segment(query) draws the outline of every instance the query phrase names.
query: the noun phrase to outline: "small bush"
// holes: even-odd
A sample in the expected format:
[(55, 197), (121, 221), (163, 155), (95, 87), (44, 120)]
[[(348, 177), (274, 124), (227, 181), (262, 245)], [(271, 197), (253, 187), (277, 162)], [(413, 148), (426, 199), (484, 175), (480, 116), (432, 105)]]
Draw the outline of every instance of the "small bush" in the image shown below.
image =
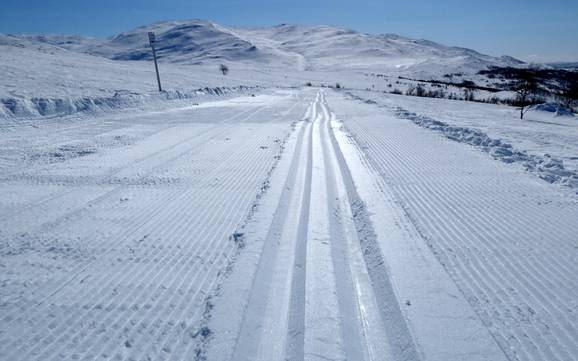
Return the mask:
[(446, 95), (444, 91), (442, 90), (429, 90), (431, 91), (427, 91), (424, 96), (426, 97), (435, 98), (445, 98)]

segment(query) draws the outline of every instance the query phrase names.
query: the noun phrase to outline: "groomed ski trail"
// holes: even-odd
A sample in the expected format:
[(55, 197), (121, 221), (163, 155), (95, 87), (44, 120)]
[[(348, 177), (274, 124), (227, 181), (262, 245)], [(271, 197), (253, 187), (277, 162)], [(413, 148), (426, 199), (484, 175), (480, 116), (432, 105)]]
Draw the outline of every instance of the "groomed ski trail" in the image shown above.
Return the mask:
[[(244, 228), (247, 248), (243, 250), (220, 289), (209, 324), (214, 335), (202, 356), (209, 360), (308, 360), (410, 361), (429, 360), (506, 360), (503, 353), (456, 287), (385, 188), (383, 181), (353, 140), (342, 128), (343, 124), (330, 109), (324, 91), (319, 91), (288, 143), (284, 156), (271, 180), (272, 186), (252, 221)], [(393, 256), (406, 263), (409, 273), (398, 267), (389, 267)], [(409, 296), (416, 304), (410, 308)], [(368, 199), (373, 208), (365, 207)]]
[[(21, 212), (15, 221), (1, 223), (2, 260), (15, 270), (3, 274), (0, 335), (0, 359), (23, 360), (108, 359), (185, 359), (193, 357), (207, 298), (239, 247), (230, 236), (247, 215), (282, 149), (282, 140), (290, 131), (290, 121), (303, 113), (307, 104), (288, 92), (270, 97), (245, 97), (241, 106), (230, 103), (201, 110), (194, 108), (163, 113), (164, 117), (128, 117), (114, 124), (121, 132), (136, 136), (133, 128), (144, 129), (142, 136), (123, 147), (99, 150), (93, 154), (64, 160), (47, 165), (40, 160), (18, 173), (22, 179), (0, 179), (3, 185), (14, 187), (16, 195), (3, 199), (1, 210)], [(62, 142), (74, 142), (81, 136), (88, 142), (98, 138), (101, 129), (89, 126), (77, 128), (78, 133), (62, 135)], [(42, 239), (61, 239), (66, 248), (55, 242), (43, 244)], [(30, 271), (42, 267), (46, 269), (40, 277)], [(30, 236), (24, 248), (18, 248), (24, 236)], [(53, 267), (52, 262), (63, 259), (60, 268)], [(21, 183), (33, 183), (23, 193)]]
[(383, 269), (367, 267), (367, 262), (380, 263), (365, 258), (377, 256), (363, 251), (354, 215), (356, 209), (352, 197), (356, 197), (354, 187), (330, 124), (335, 121), (335, 115), (330, 111), (323, 93), (319, 92), (298, 132), (295, 150), (290, 166), (287, 180), (271, 223), (251, 290), (251, 294), (231, 360), (415, 360), (419, 358), (413, 339), (397, 303), (390, 283), (381, 283), (377, 288), (372, 270), (381, 273)]

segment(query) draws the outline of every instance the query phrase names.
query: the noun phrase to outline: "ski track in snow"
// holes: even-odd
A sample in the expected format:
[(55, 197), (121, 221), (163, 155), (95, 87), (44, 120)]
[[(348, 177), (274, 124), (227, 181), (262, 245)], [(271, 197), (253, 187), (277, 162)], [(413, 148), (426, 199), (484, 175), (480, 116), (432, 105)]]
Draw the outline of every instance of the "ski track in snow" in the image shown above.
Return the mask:
[(0, 360), (116, 359), (121, 360), (351, 360), (440, 361), (571, 360), (578, 353), (576, 307), (576, 245), (578, 202), (559, 189), (479, 153), (400, 118), (401, 114), (330, 91), (306, 89), (225, 100), (196, 107), (89, 118), (64, 118), (0, 129), (0, 184), (6, 195), (0, 201), (0, 278)]
[[(416, 359), (417, 352), (398, 305), (391, 289), (385, 290), (375, 297), (371, 282), (372, 274), (367, 273), (364, 257), (373, 257), (377, 255), (362, 252), (349, 198), (354, 189), (330, 126), (334, 116), (329, 110), (323, 94), (319, 92), (298, 132), (300, 136), (290, 166), (289, 175), (266, 237), (266, 241), (254, 279), (250, 297), (232, 357), (233, 360), (321, 360), (325, 359), (376, 360), (388, 354), (397, 359)], [(396, 333), (392, 347), (387, 344), (386, 332)], [(379, 310), (389, 322), (389, 330), (385, 332)]]
[[(443, 288), (454, 294), (459, 292), (440, 268), (427, 266), (411, 277), (419, 283), (432, 275), (438, 278), (434, 286), (423, 286), (430, 294), (418, 294), (413, 290), (414, 302), (440, 302), (441, 311), (428, 309), (428, 317), (441, 319), (425, 329), (434, 336), (425, 336), (413, 328), (425, 325), (404, 309), (406, 300), (400, 298), (398, 277), (404, 278), (403, 269), (390, 267), (391, 255), (385, 254), (384, 240), (394, 236), (393, 242), (403, 242), (402, 235), (394, 233), (394, 229), (376, 231), (373, 226), (375, 219), (356, 190), (359, 183), (370, 179), (374, 181), (366, 191), (385, 203), (377, 186), (379, 177), (341, 128), (324, 95), (321, 91), (309, 108), (288, 146), (283, 160), (272, 179), (272, 188), (257, 213), (258, 217), (246, 226), (247, 249), (241, 254), (214, 301), (215, 307), (210, 325), (215, 334), (206, 351), (207, 359), (232, 360), (418, 360), (426, 358), (433, 360), (505, 360), (504, 354), (463, 298), (458, 296), (435, 295)], [(383, 223), (395, 228), (404, 221), (383, 219)], [(350, 166), (363, 162), (359, 173), (350, 173)], [(235, 305), (227, 301), (234, 297), (240, 299)], [(444, 339), (444, 346), (439, 345), (439, 338)], [(429, 252), (424, 242), (421, 249)], [(378, 217), (389, 217), (384, 212)], [(419, 263), (425, 256), (419, 255)]]
[[(237, 247), (229, 238), (250, 209), (259, 188), (276, 159), (290, 122), (270, 120), (284, 112), (287, 120), (301, 115), (299, 98), (278, 95), (268, 104), (229, 110), (225, 108), (204, 112), (189, 111), (159, 119), (135, 117), (129, 127), (143, 127), (142, 138), (123, 148), (121, 153), (99, 148), (96, 153), (47, 164), (44, 158), (36, 159), (25, 169), (19, 169), (14, 159), (4, 163), (8, 175), (1, 180), (16, 195), (3, 202), (2, 245), (3, 266), (16, 270), (3, 276), (3, 293), (0, 350), (3, 359), (20, 360), (119, 358), (182, 358), (191, 354), (205, 300), (219, 275), (224, 271)], [(106, 126), (103, 133), (91, 123), (75, 129), (56, 130), (44, 140), (61, 139), (67, 142), (93, 141), (106, 132), (123, 131), (134, 134), (123, 119)], [(221, 124), (203, 124), (202, 116), (222, 118)], [(44, 149), (43, 138), (29, 148)]]
[(578, 270), (576, 259), (576, 235), (578, 231), (578, 212), (575, 199), (503, 165), (477, 154), (472, 150), (415, 127), (385, 110), (369, 113), (350, 111), (346, 125), (394, 194), (400, 205), (480, 317), (511, 360), (573, 360), (578, 352), (576, 306), (577, 279), (573, 276)]

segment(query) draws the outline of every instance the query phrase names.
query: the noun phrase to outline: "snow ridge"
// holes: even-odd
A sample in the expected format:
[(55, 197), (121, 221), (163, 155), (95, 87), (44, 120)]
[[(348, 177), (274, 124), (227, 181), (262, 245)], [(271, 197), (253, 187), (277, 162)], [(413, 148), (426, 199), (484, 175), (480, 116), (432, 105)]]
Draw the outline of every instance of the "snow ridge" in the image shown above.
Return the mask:
[(189, 92), (174, 90), (157, 93), (137, 93), (129, 91), (119, 90), (109, 97), (84, 97), (50, 98), (37, 97), (31, 98), (20, 97), (10, 98), (0, 98), (0, 118), (30, 118), (44, 116), (61, 116), (84, 112), (96, 112), (147, 105), (156, 105), (160, 102), (170, 100), (179, 100), (194, 99), (206, 96), (220, 96), (232, 93), (244, 93), (256, 87), (237, 86), (235, 87), (204, 87)]
[[(535, 174), (540, 178), (550, 183), (563, 185), (574, 189), (578, 189), (578, 173), (565, 168), (562, 160), (547, 154), (543, 156), (536, 155), (515, 149), (512, 145), (501, 140), (492, 138), (482, 131), (465, 127), (457, 127), (438, 120), (411, 112), (401, 107), (397, 107), (393, 109), (396, 115), (401, 118), (410, 120), (418, 126), (442, 133), (445, 137), (454, 141), (471, 145), (489, 154), (495, 159), (499, 160), (505, 163), (518, 163), (527, 171)], [(374, 100), (367, 100), (355, 95), (348, 93), (349, 96), (355, 99), (360, 100), (368, 104), (377, 104)], [(387, 107), (382, 105), (377, 105), (381, 107)]]

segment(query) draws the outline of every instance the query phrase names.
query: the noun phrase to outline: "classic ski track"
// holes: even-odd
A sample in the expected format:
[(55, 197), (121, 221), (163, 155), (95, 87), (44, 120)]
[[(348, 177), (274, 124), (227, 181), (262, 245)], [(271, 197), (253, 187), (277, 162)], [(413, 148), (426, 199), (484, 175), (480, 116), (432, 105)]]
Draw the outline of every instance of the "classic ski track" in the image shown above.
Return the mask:
[[(204, 247), (204, 251), (198, 252), (193, 250), (196, 244), (205, 244), (202, 239), (197, 242), (191, 243), (185, 252), (184, 256), (189, 254), (193, 255), (202, 256), (208, 255), (208, 259), (205, 260), (206, 263), (211, 263), (215, 264), (204, 272), (198, 272), (198, 267), (203, 267), (199, 262), (197, 268), (192, 268), (187, 271), (187, 274), (182, 275), (177, 272), (178, 275), (183, 277), (176, 277), (172, 279), (173, 282), (166, 288), (170, 289), (172, 287), (181, 287), (183, 283), (186, 279), (190, 289), (198, 286), (197, 293), (203, 289), (203, 286), (207, 286), (207, 280), (214, 278), (215, 274), (219, 271), (226, 262), (227, 258), (234, 249), (234, 247), (229, 247), (228, 252), (220, 259), (217, 258), (221, 248), (230, 243), (226, 238), (218, 240), (218, 236), (208, 239)], [(242, 197), (238, 197), (233, 203), (229, 212), (237, 217), (230, 217), (230, 222), (226, 225), (230, 230), (234, 229), (241, 215), (246, 213), (253, 195), (254, 194), (246, 194)], [(223, 215), (224, 210), (219, 210), (207, 215), (203, 221), (201, 216), (197, 223), (190, 224), (187, 229), (192, 229), (200, 227), (202, 222), (205, 227), (215, 223), (215, 218)], [(244, 174), (236, 174), (234, 169), (231, 169), (221, 176), (227, 179), (235, 179), (242, 180), (251, 178), (246, 176), (254, 170), (247, 169)], [(167, 253), (164, 258), (165, 267), (171, 264), (173, 269), (177, 266), (177, 262), (172, 262), (177, 257), (183, 258), (182, 250), (178, 250), (177, 252)], [(74, 340), (76, 333), (70, 333), (65, 330), (59, 330), (60, 335), (58, 340), (62, 341), (60, 349), (64, 349), (67, 344), (66, 340)], [(250, 161), (256, 164), (260, 164), (263, 171), (266, 170), (268, 163), (266, 160), (269, 156), (269, 152), (260, 152), (261, 157)], [(136, 294), (132, 293), (128, 293), (125, 299), (138, 299), (139, 296), (143, 296), (148, 291), (146, 286), (142, 286), (140, 293)], [(42, 337), (38, 338), (33, 335), (20, 342), (21, 347), (26, 344), (27, 340), (34, 339), (38, 349), (42, 345), (41, 341)], [(68, 295), (68, 297), (79, 300), (83, 300), (82, 299), (95, 291), (86, 289), (84, 294)], [(250, 152), (241, 153), (241, 158), (237, 159), (237, 164), (244, 164), (249, 161)], [(52, 350), (48, 349), (41, 354), (46, 357), (57, 357), (59, 350), (57, 349)], [(190, 280), (189, 274), (196, 274), (197, 276), (204, 275), (200, 287), (197, 283), (197, 278), (192, 283)], [(245, 140), (245, 143), (252, 144), (258, 144), (265, 139), (259, 138)], [(171, 274), (171, 269), (163, 268), (157, 272), (156, 277), (160, 274), (164, 274), (166, 280), (166, 275)], [(235, 182), (230, 185), (236, 189), (242, 189), (248, 185), (246, 184)], [(133, 275), (132, 279), (140, 278), (142, 283), (148, 277), (146, 273), (144, 274)], [(221, 163), (228, 158), (230, 158), (235, 154), (229, 151), (228, 155), (225, 153), (226, 158), (219, 161)], [(96, 294), (100, 294), (103, 301), (107, 299), (104, 291), (98, 292), (97, 290)], [(183, 304), (173, 308), (183, 310), (182, 312), (188, 308)], [(210, 174), (218, 174), (222, 167), (217, 167)], [(206, 234), (211, 235), (211, 231), (205, 230), (201, 227), (201, 234)], [(176, 243), (184, 237), (186, 237), (187, 231), (182, 232)], [(134, 228), (126, 231), (125, 237), (135, 232)], [(176, 227), (183, 227), (186, 220), (182, 219)], [(205, 194), (205, 202), (212, 202), (211, 197)], [(109, 275), (103, 274), (101, 277), (102, 280), (110, 279)], [(211, 180), (210, 175), (204, 178), (206, 179), (205, 184), (209, 184)], [(179, 209), (174, 212), (177, 213), (186, 212), (186, 209)], [(121, 280), (116, 283), (121, 284), (127, 281), (130, 285), (130, 280)], [(107, 309), (112, 305), (101, 305), (101, 309)], [(161, 299), (156, 302), (170, 302), (170, 300)], [(100, 287), (103, 290), (111, 287), (105, 285)], [(143, 258), (154, 256), (144, 253)], [(157, 213), (159, 209), (153, 204), (151, 208), (156, 209)], [(170, 199), (164, 202), (165, 206), (172, 200)], [(47, 317), (43, 323), (47, 324), (49, 319)], [(298, 105), (296, 102), (291, 108), (292, 109)], [(131, 272), (122, 272), (127, 276)], [(68, 322), (72, 327), (75, 322)], [(53, 346), (59, 344), (58, 342), (53, 342)], [(91, 319), (87, 312), (87, 320)], [(118, 321), (114, 321), (114, 325), (118, 325)], [(110, 337), (110, 341), (118, 341)], [(181, 274), (185, 269), (181, 267)], [(178, 285), (173, 284), (180, 280)], [(115, 249), (109, 245), (110, 250)], [(29, 352), (35, 351), (33, 347)], [(152, 284), (153, 279), (147, 284)], [(134, 287), (138, 289), (140, 284)], [(197, 309), (194, 306), (189, 309)], [(118, 330), (123, 329), (119, 325)], [(98, 354), (99, 350), (95, 350), (96, 354)], [(167, 227), (176, 225), (169, 224)], [(221, 197), (228, 197), (228, 195), (224, 195)], [(118, 303), (123, 304), (124, 300)], [(83, 320), (76, 320), (77, 323)], [(66, 321), (76, 321), (70, 319)], [(191, 299), (195, 300), (194, 295)], [(122, 235), (120, 239), (125, 238)], [(93, 343), (94, 346), (99, 343)], [(98, 306), (100, 303), (95, 302)], [(202, 184), (199, 188), (203, 188)], [(162, 223), (162, 219), (158, 222)], [(192, 214), (193, 218), (196, 215)], [(218, 241), (221, 243), (215, 244)], [(71, 332), (76, 332), (71, 329)], [(130, 307), (125, 308), (130, 309)]]
[[(573, 213), (559, 212), (560, 217), (547, 217), (543, 208), (520, 197), (520, 193), (533, 194), (533, 187), (519, 184), (517, 189), (509, 189), (500, 197), (494, 185), (484, 183), (485, 179), (475, 179), (473, 186), (485, 197), (477, 197), (470, 207), (456, 209), (455, 205), (460, 204), (463, 194), (471, 194), (467, 183), (459, 183), (451, 177), (464, 172), (461, 163), (437, 163), (428, 161), (428, 155), (414, 151), (395, 136), (385, 137), (380, 132), (354, 121), (349, 124), (358, 139), (371, 146), (365, 151), (386, 179), (399, 176), (407, 181), (391, 187), (413, 221), (435, 249), (452, 251), (448, 254), (444, 251), (442, 262), (510, 358), (524, 360), (572, 360), (578, 350), (576, 319), (568, 313), (574, 293), (566, 291), (578, 289), (578, 281), (572, 275), (578, 271), (575, 262), (562, 254), (572, 255), (574, 251), (571, 242), (557, 241), (574, 239), (578, 229)], [(521, 205), (514, 208), (500, 199), (507, 199), (525, 206), (529, 215), (534, 214), (530, 225), (524, 217), (508, 216), (510, 209), (522, 209)], [(441, 167), (451, 178), (439, 177), (432, 181), (424, 181), (424, 173)], [(531, 252), (528, 258), (520, 258), (521, 244), (541, 251), (553, 246), (559, 253), (543, 251)], [(538, 238), (533, 233), (542, 228), (559, 237)], [(484, 229), (478, 225), (493, 224), (492, 229)], [(505, 322), (511, 318), (516, 326), (512, 327)], [(497, 317), (504, 325), (489, 321)], [(522, 243), (496, 240), (509, 240), (522, 239)], [(461, 145), (451, 144), (455, 149)]]
[[(479, 286), (491, 293), (499, 293), (508, 294), (502, 285), (507, 284), (503, 274), (512, 274), (510, 283), (514, 282), (515, 289), (523, 293), (522, 299), (536, 299), (546, 314), (554, 314), (561, 319), (564, 327), (560, 336), (572, 345), (575, 341), (572, 336), (571, 326), (561, 312), (558, 305), (549, 301), (552, 299), (560, 303), (556, 293), (545, 298), (532, 284), (537, 284), (543, 289), (551, 289), (551, 284), (544, 284), (542, 274), (556, 271), (557, 267), (552, 264), (548, 268), (544, 268), (541, 263), (534, 264), (535, 269), (529, 270), (524, 264), (520, 264), (515, 257), (509, 257), (511, 250), (499, 250), (495, 247), (489, 249), (486, 245), (492, 247), (492, 243), (484, 239), (479, 244), (480, 248), (486, 246), (485, 249), (474, 252), (475, 259), (463, 252), (458, 255), (457, 260), (469, 259), (477, 263), (473, 265), (465, 264), (461, 265), (470, 272), (482, 273), (479, 277)], [(438, 214), (445, 214), (450, 215), (459, 222), (463, 222), (461, 227), (455, 227), (450, 234), (445, 233), (443, 238), (452, 237), (466, 239), (470, 236), (463, 230), (467, 229), (471, 232), (472, 227), (470, 222), (465, 222), (462, 215), (457, 213), (452, 207), (447, 204), (447, 199), (452, 199), (451, 194), (461, 194), (460, 190), (452, 189), (442, 193), (439, 189), (432, 189), (428, 183), (423, 183), (424, 190), (436, 200), (444, 208), (440, 210), (431, 208), (430, 204), (421, 188), (401, 185), (410, 200), (415, 200), (415, 204), (421, 211), (416, 216), (420, 219), (428, 219), (425, 214), (432, 218), (433, 224), (445, 222)], [(484, 254), (495, 254), (500, 261), (500, 265), (504, 268), (499, 270), (477, 255)], [(477, 209), (478, 212), (473, 212), (474, 222), (486, 217), (486, 212), (481, 209)], [(512, 234), (505, 233), (504, 229), (496, 227), (495, 231), (501, 235), (512, 238)], [(511, 304), (519, 303), (520, 301), (507, 296), (506, 300)], [(560, 279), (567, 279), (563, 271), (554, 276)], [(519, 231), (525, 236), (530, 238), (528, 233), (523, 228)], [(476, 245), (470, 245), (469, 249), (477, 250)], [(503, 299), (493, 299), (494, 302), (502, 303)], [(509, 312), (515, 313), (514, 308), (507, 308)], [(523, 334), (519, 337), (524, 340), (526, 338)], [(491, 209), (489, 204), (483, 209)], [(524, 330), (531, 333), (534, 329)], [(547, 354), (540, 357), (552, 357)], [(487, 283), (486, 280), (492, 280), (492, 283)], [(398, 152), (395, 156), (402, 156)], [(417, 169), (412, 170), (418, 174)], [(491, 218), (494, 223), (496, 218)], [(485, 233), (484, 238), (489, 236)], [(380, 159), (385, 161), (385, 157)], [(408, 169), (412, 168), (408, 164)]]
[[(113, 206), (114, 197), (124, 190), (148, 190), (147, 198), (133, 206), (111, 210), (111, 217), (130, 220), (122, 230), (93, 247), (94, 258), (86, 262), (81, 256), (69, 265), (70, 276), (56, 277), (43, 285), (38, 294), (45, 295), (5, 309), (0, 330), (0, 358), (11, 360), (99, 359), (204, 359), (200, 322), (221, 277), (240, 250), (230, 238), (251, 211), (257, 190), (276, 163), (271, 159), (282, 146), (255, 151), (282, 128), (279, 124), (242, 137), (218, 150), (203, 166), (207, 172), (159, 190), (140, 184), (109, 185), (96, 191), (95, 197), (32, 227), (29, 232), (51, 235)], [(242, 319), (234, 326), (237, 336), (229, 360), (396, 360), (415, 361), (424, 358), (403, 311), (379, 245), (372, 235), (373, 227), (358, 193), (343, 152), (350, 150), (344, 139), (322, 90), (306, 111), (305, 120), (297, 123), (291, 137), (296, 140), (283, 172), (278, 204), (272, 202), (270, 223), (262, 225), (264, 238), (252, 274)], [(472, 159), (459, 145), (408, 124), (417, 139), (402, 139), (390, 125), (347, 119), (346, 125), (355, 137), (352, 146), (376, 176), (372, 186), (396, 200), (401, 217), (408, 219), (451, 278), (506, 356), (511, 360), (537, 360), (571, 361), (578, 351), (574, 291), (577, 287), (574, 238), (578, 231), (574, 209), (559, 205), (554, 217), (542, 206), (525, 198), (536, 190), (533, 182), (520, 182), (513, 188), (493, 174), (470, 176), (467, 162), (452, 162), (450, 155)], [(108, 177), (127, 172), (143, 176), (172, 171), (187, 173), (185, 155), (198, 152), (207, 141), (233, 133), (245, 122), (274, 104), (270, 103), (240, 112), (216, 125), (106, 173)], [(54, 207), (59, 199), (89, 190), (81, 187), (29, 203), (29, 209)], [(424, 153), (412, 144), (423, 137), (440, 143), (435, 154)], [(303, 99), (290, 99), (288, 118)], [(99, 233), (91, 227), (85, 235), (91, 238)], [(525, 208), (525, 217), (509, 213)], [(207, 191), (216, 186), (222, 191)]]
[[(295, 247), (295, 242), (303, 242), (303, 234), (297, 231), (296, 236), (300, 236), (302, 240), (290, 239), (285, 253), (287, 257), (281, 260), (281, 264), (287, 266), (282, 273), (275, 273), (271, 272), (275, 267), (279, 247), (283, 246), (279, 240), (281, 236), (281, 232), (284, 227), (284, 222), (289, 212), (289, 207), (285, 202), (291, 201), (291, 204), (308, 201), (306, 189), (310, 179), (311, 135), (311, 122), (307, 122), (300, 127), (295, 153), (293, 154), (289, 174), (282, 192), (281, 201), (273, 217), (272, 226), (269, 230), (266, 237), (269, 241), (264, 244), (257, 273), (255, 273), (251, 295), (244, 316), (243, 326), (233, 353), (233, 360), (253, 360), (259, 350), (259, 344), (255, 344), (254, 334), (259, 326), (256, 321), (265, 317), (263, 311), (266, 306), (267, 297), (270, 292), (269, 285), (274, 285), (285, 288), (293, 282), (290, 278), (290, 270), (296, 251), (291, 252), (291, 247)], [(286, 281), (273, 283), (271, 279), (275, 274), (279, 278), (286, 278)], [(295, 214), (300, 215), (305, 211), (301, 205), (297, 204), (298, 210)], [(280, 337), (285, 337), (282, 326), (274, 331), (281, 332)], [(284, 317), (278, 324), (288, 324), (288, 320)], [(287, 301), (282, 306), (285, 310), (289, 307), (287, 299), (280, 299)], [(273, 312), (274, 308), (268, 308), (266, 312)], [(300, 272), (296, 265), (293, 272)], [(298, 229), (304, 227), (300, 223)], [(276, 351), (281, 354), (283, 349)], [(300, 277), (294, 277), (299, 279), (297, 283), (301, 281)], [(305, 166), (301, 165), (305, 161)]]
[(335, 116), (329, 109), (323, 93), (319, 92), (307, 113), (307, 120), (302, 124), (286, 179), (261, 252), (235, 346), (230, 360), (385, 360), (418, 360), (420, 357), (399, 306), (391, 284), (383, 278), (388, 278), (386, 268), (371, 269), (367, 263), (384, 264), (379, 252), (370, 256), (379, 258), (378, 262), (372, 262), (362, 248), (353, 215), (352, 201), (358, 199), (344, 159), (334, 135), (332, 126)]

